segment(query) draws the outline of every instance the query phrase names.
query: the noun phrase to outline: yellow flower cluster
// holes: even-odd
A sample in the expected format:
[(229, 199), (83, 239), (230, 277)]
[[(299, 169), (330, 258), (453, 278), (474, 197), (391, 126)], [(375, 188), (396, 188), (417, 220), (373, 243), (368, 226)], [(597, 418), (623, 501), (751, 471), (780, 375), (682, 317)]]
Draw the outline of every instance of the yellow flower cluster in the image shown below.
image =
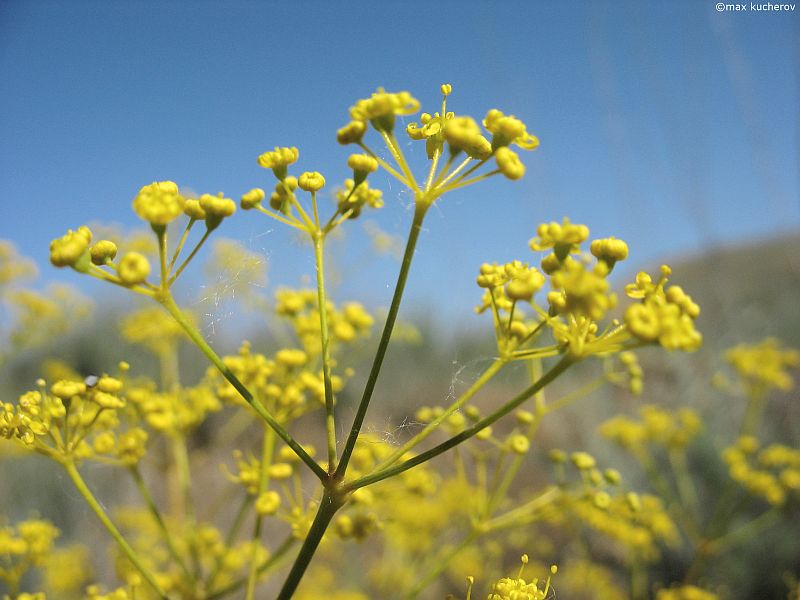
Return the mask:
[[(500, 351), (516, 358), (548, 355), (549, 350), (529, 348), (544, 325), (550, 329), (558, 347), (557, 353), (566, 351), (579, 358), (593, 354), (608, 354), (636, 346), (644, 342), (658, 342), (670, 349), (694, 350), (702, 339), (694, 328), (693, 321), (700, 311), (697, 305), (676, 285), (664, 291), (665, 277), (654, 285), (647, 274), (639, 274), (636, 282), (627, 288), (628, 294), (643, 301), (626, 310), (625, 325), (606, 329), (600, 334), (599, 323), (616, 304), (616, 295), (612, 292), (608, 277), (615, 263), (628, 257), (628, 248), (624, 241), (613, 238), (595, 239), (590, 246), (591, 254), (581, 254), (581, 245), (589, 239), (589, 229), (585, 225), (575, 224), (566, 218), (561, 222), (542, 223), (537, 230), (537, 236), (530, 240), (530, 248), (535, 251), (553, 250), (541, 260), (541, 272), (518, 260), (499, 267), (495, 264), (483, 264), (477, 282), (486, 291), (476, 312), (492, 311)], [(547, 294), (548, 311), (533, 302), (533, 295), (548, 283), (550, 289)], [(530, 321), (521, 309), (520, 301), (529, 303), (535, 312), (535, 320)], [(632, 389), (641, 386), (641, 376), (633, 374), (636, 368), (632, 366)]]
[[(549, 597), (551, 586), (551, 577), (549, 576), (540, 586), (540, 582), (538, 578), (533, 579), (530, 583), (526, 582), (522, 577), (524, 567), (528, 564), (529, 560), (528, 555), (523, 554), (521, 558), (522, 566), (518, 575), (516, 578), (501, 578), (492, 585), (488, 600), (544, 600)], [(557, 568), (554, 564), (551, 568), (551, 576), (557, 573)]]
[(123, 384), (121, 380), (105, 375), (101, 377), (89, 377), (86, 382), (71, 380), (61, 380), (54, 383), (48, 393), (42, 380), (40, 389), (23, 394), (16, 405), (9, 403), (3, 404), (0, 416), (0, 436), (16, 440), (25, 446), (54, 458), (69, 457), (80, 459), (99, 458), (125, 465), (135, 465), (144, 455), (148, 436), (144, 430), (134, 425), (120, 431), (122, 411), (127, 403), (121, 395)]
[(659, 445), (669, 449), (676, 449), (685, 448), (700, 432), (702, 428), (702, 422), (698, 414), (691, 408), (680, 408), (676, 415), (653, 405), (646, 405), (639, 409), (640, 419), (638, 420), (622, 415), (615, 416), (601, 424), (599, 433), (627, 450), (636, 452), (649, 445)]
[(632, 305), (625, 311), (624, 320), (631, 333), (643, 342), (657, 342), (666, 349), (692, 351), (700, 347), (703, 336), (694, 328), (694, 321), (700, 313), (698, 305), (678, 286), (664, 287), (671, 272), (670, 267), (662, 266), (660, 279), (654, 283), (650, 275), (644, 272), (637, 273), (635, 282), (626, 286), (626, 292), (629, 297), (642, 299), (641, 303)]
[[(260, 353), (252, 352), (250, 344), (246, 342), (241, 346), (237, 355), (230, 355), (223, 357), (224, 364), (267, 408), (280, 422), (288, 422), (311, 410), (321, 407), (324, 402), (324, 386), (322, 373), (311, 364), (309, 355), (303, 350), (292, 348), (281, 349), (271, 359)], [(223, 401), (242, 405), (246, 405), (240, 394), (215, 368), (209, 368), (206, 379), (216, 395)], [(343, 388), (344, 380), (339, 376), (332, 376), (332, 386), (335, 392)]]
[[(240, 579), (255, 550), (256, 560), (261, 564), (266, 558), (266, 550), (259, 544), (255, 549), (251, 540), (227, 544), (223, 535), (217, 528), (207, 522), (199, 522), (191, 526), (187, 524), (169, 521), (170, 531), (178, 558), (185, 563), (193, 559), (200, 578), (214, 573), (213, 578), (208, 577), (208, 595)], [(165, 545), (163, 537), (151, 514), (144, 510), (132, 507), (121, 507), (117, 515), (120, 526), (131, 533), (131, 544), (164, 591), (172, 597), (187, 598), (196, 596), (196, 584), (179, 565), (169, 548)], [(117, 568), (122, 579), (130, 584), (141, 581), (141, 577), (128, 560), (117, 560)], [(132, 598), (138, 598), (146, 589), (139, 584)], [(125, 590), (115, 590), (114, 594), (120, 594)], [(112, 600), (117, 600), (117, 596), (111, 596)]]
[(786, 391), (793, 389), (794, 381), (789, 372), (790, 368), (800, 367), (800, 352), (794, 349), (785, 347), (776, 338), (768, 338), (757, 344), (753, 345), (740, 344), (728, 350), (726, 354), (726, 359), (734, 368), (745, 384), (764, 389), (775, 389)]
[(71, 287), (60, 284), (51, 284), (43, 292), (26, 289), (17, 289), (8, 291), (6, 297), (9, 308), (15, 316), (14, 323), (9, 333), (10, 343), (17, 348), (28, 348), (46, 344), (66, 333), (83, 322), (91, 313), (93, 306), (90, 300)]
[(649, 561), (655, 560), (660, 556), (659, 545), (675, 546), (680, 540), (678, 528), (667, 512), (660, 498), (646, 494), (640, 496), (628, 493), (612, 496), (603, 491), (569, 500), (564, 506), (564, 511), (573, 515), (588, 526), (608, 537), (617, 540), (637, 556)]
[(76, 231), (69, 230), (66, 235), (51, 242), (50, 249), (50, 262), (57, 267), (71, 267), (81, 272), (88, 272), (92, 267), (96, 268), (101, 265), (109, 267), (117, 273), (114, 281), (126, 286), (135, 286), (145, 282), (151, 269), (148, 259), (140, 253), (133, 251), (124, 253), (117, 263), (113, 264), (113, 259), (116, 255), (116, 245), (108, 240), (100, 240), (90, 247), (93, 236), (91, 231), (88, 227), (82, 226)]
[(725, 449), (722, 454), (723, 458), (728, 465), (730, 476), (751, 493), (764, 499), (769, 503), (776, 506), (784, 505), (789, 495), (800, 491), (800, 449), (793, 448), (780, 444), (772, 444), (762, 449), (758, 440), (750, 435), (739, 438), (736, 444)]
[(36, 266), (32, 261), (24, 257), (20, 256), (16, 248), (13, 243), (7, 240), (0, 240), (0, 290), (14, 282), (31, 277), (36, 276)]
[(123, 338), (129, 342), (142, 345), (157, 355), (170, 351), (185, 334), (179, 324), (160, 307), (152, 306), (139, 309), (129, 313), (121, 320), (120, 329)]
[(170, 391), (158, 392), (154, 382), (145, 382), (130, 385), (127, 394), (127, 399), (137, 410), (143, 420), (153, 429), (160, 432), (186, 434), (200, 426), (210, 413), (219, 411), (222, 406), (211, 387), (203, 383), (193, 387), (185, 387)]
[[(282, 288), (276, 294), (276, 313), (290, 322), (304, 350), (311, 356), (316, 356), (320, 351), (321, 343), (319, 329), (319, 318), (316, 291), (309, 289), (295, 289)], [(327, 320), (331, 334), (332, 352), (336, 345), (350, 343), (368, 335), (374, 320), (360, 303), (352, 302), (345, 303), (339, 308), (332, 302), (327, 303)]]
[(369, 187), (369, 184), (365, 181), (357, 185), (353, 179), (345, 179), (344, 186), (335, 192), (335, 196), (337, 203), (338, 212), (343, 215), (348, 215), (348, 218), (353, 219), (357, 218), (365, 206), (372, 208), (381, 208), (384, 204), (381, 190)]
[(4, 559), (0, 564), (0, 581), (4, 581), (10, 590), (17, 589), (23, 577), (31, 567), (44, 565), (54, 546), (56, 538), (60, 535), (60, 531), (47, 520), (31, 519), (19, 523), (15, 526), (6, 526), (0, 527), (0, 554)]

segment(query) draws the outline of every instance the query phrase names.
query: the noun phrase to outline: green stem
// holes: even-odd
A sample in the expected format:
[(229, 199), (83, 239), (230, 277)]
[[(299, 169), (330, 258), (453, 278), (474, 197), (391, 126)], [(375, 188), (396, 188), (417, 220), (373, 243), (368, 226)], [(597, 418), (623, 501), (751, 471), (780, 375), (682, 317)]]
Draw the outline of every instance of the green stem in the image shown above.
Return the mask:
[(562, 359), (537, 381), (500, 408), (472, 426), (431, 449), (400, 464), (366, 476), (356, 480), (346, 485), (346, 489), (351, 491), (397, 475), (422, 463), (426, 462), (465, 441), (512, 411), (555, 379), (578, 359), (566, 354)]
[(760, 532), (776, 523), (780, 517), (780, 511), (776, 508), (771, 508), (754, 519), (716, 539), (709, 542), (708, 551), (709, 554), (717, 554), (725, 550), (729, 550), (733, 547), (749, 539), (755, 539)]
[(81, 476), (74, 463), (69, 459), (62, 463), (64, 467), (76, 488), (127, 557), (156, 592), (158, 596), (164, 600), (168, 600), (168, 597), (158, 584), (153, 575), (144, 565), (137, 554), (124, 538), (92, 493)]
[(440, 415), (430, 422), (424, 428), (401, 447), (394, 452), (379, 465), (376, 470), (380, 470), (393, 464), (407, 452), (415, 447), (425, 439), (443, 423), (448, 418), (458, 410), (492, 379), (502, 368), (506, 363), (506, 359), (500, 358), (494, 361), (469, 388)]
[(327, 489), (323, 493), (317, 513), (295, 561), (276, 600), (290, 600), (294, 594), (328, 526), (336, 512), (343, 506), (344, 502), (341, 497), (334, 494)]
[[(311, 237), (314, 245), (316, 270), (320, 328), (326, 416), (326, 424), (328, 459), (328, 472), (333, 473), (336, 468), (336, 431), (334, 411), (334, 398), (332, 384), (329, 329), (327, 315), (327, 305), (324, 274), (324, 237), (318, 228)], [(314, 203), (316, 217), (316, 202), (315, 205)]]
[(183, 233), (175, 250), (168, 266), (168, 271), (171, 271), (175, 264), (188, 238), (190, 231), (193, 226), (198, 220), (191, 217)]
[(191, 492), (191, 472), (187, 445), (185, 436), (181, 433), (172, 436), (172, 447), (177, 475), (177, 480), (180, 491), (181, 511), (184, 524), (188, 531), (189, 543), (194, 575), (195, 580), (200, 575), (200, 559), (195, 541), (196, 519)]
[[(258, 549), (261, 539), (263, 520), (261, 514), (257, 513), (256, 516), (254, 529), (252, 538), (253, 546), (245, 600), (251, 600), (254, 598), (255, 588), (257, 582), (258, 568)], [(266, 428), (264, 434), (262, 442), (262, 453), (260, 469), (259, 488), (259, 494), (263, 494), (267, 490), (269, 483), (269, 468), (272, 462), (273, 454), (275, 443), (275, 433), (271, 428)]]
[(159, 256), (161, 275), (161, 289), (166, 289), (167, 287), (168, 274), (167, 261), (167, 236), (166, 227), (163, 226), (157, 230), (157, 234), (159, 250)]
[(366, 414), (382, 365), (392, 334), (413, 257), (426, 212), (429, 205), (418, 203), (415, 211), (393, 297), (378, 347), (357, 412), (335, 473), (335, 477), (340, 479), (344, 477), (350, 457), (354, 448)]
[(287, 431), (260, 403), (256, 401), (252, 394), (224, 363), (205, 340), (196, 328), (190, 323), (169, 293), (159, 295), (158, 300), (179, 324), (190, 338), (251, 407), (322, 481), (328, 480), (328, 475)]
[(155, 520), (171, 555), (184, 573), (188, 581), (192, 581), (193, 577), (186, 564), (180, 555), (168, 528), (161, 515), (150, 492), (145, 483), (138, 466), (133, 465), (129, 470), (140, 493), (148, 509)]

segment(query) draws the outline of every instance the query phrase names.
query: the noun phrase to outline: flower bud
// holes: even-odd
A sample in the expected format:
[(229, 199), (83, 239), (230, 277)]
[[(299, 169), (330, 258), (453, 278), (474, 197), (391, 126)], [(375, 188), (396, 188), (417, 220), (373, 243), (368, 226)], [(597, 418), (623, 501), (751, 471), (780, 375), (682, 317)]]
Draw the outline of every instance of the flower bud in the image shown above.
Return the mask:
[(498, 167), (502, 174), (509, 179), (514, 180), (520, 179), (525, 173), (525, 167), (520, 160), (518, 156), (514, 151), (504, 145), (496, 150), (495, 155), (495, 159)]
[(118, 266), (118, 275), (123, 284), (130, 286), (139, 284), (144, 282), (149, 274), (151, 269), (148, 259), (142, 254), (135, 252), (129, 252), (122, 256)]
[(318, 172), (305, 172), (299, 177), (298, 182), (299, 187), (305, 191), (310, 192), (316, 192), (323, 188), (325, 184), (325, 178)]
[(187, 199), (184, 208), (184, 212), (190, 219), (197, 220), (205, 220), (206, 214), (202, 207), (197, 199)]
[(241, 197), (240, 205), (243, 210), (247, 210), (255, 208), (262, 202), (265, 197), (265, 193), (263, 189), (259, 188), (253, 188)]
[(117, 246), (112, 241), (106, 240), (100, 240), (91, 247), (90, 251), (91, 261), (96, 265), (103, 265), (114, 259), (117, 253)]
[(367, 124), (363, 121), (352, 121), (337, 131), (337, 140), (339, 144), (345, 145), (360, 142), (366, 132)]

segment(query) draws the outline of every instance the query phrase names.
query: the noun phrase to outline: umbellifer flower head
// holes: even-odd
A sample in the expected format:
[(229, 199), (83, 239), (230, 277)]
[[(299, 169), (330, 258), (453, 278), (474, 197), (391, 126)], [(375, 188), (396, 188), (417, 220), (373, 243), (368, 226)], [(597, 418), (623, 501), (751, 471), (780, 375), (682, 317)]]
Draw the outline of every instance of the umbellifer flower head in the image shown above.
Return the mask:
[(162, 181), (143, 186), (133, 201), (133, 209), (139, 217), (155, 226), (165, 226), (183, 213), (185, 199), (179, 194), (178, 185), (171, 181)]
[(368, 121), (379, 131), (392, 132), (396, 115), (409, 115), (418, 111), (421, 104), (406, 91), (395, 93), (386, 92), (383, 88), (379, 88), (370, 98), (358, 100), (350, 110), (350, 117), (356, 121)]
[(84, 255), (92, 239), (92, 234), (88, 227), (82, 226), (76, 231), (70, 230), (63, 236), (52, 241), (50, 245), (50, 261), (55, 267), (76, 266), (78, 262)]

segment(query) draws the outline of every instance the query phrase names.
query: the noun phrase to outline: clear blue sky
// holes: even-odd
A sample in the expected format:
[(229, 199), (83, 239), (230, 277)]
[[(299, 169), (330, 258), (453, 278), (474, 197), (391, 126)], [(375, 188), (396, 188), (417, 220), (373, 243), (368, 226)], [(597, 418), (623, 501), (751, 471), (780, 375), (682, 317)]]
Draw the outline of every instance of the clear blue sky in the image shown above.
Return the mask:
[[(482, 260), (537, 260), (526, 247), (538, 223), (567, 216), (589, 225), (596, 235), (615, 235), (629, 241), (634, 266), (716, 246), (800, 229), (798, 138), (800, 13), (718, 13), (712, 0), (657, 2), (348, 2), (54, 2), (5, 0), (0, 6), (0, 196), (3, 206), (0, 234), (41, 263), (46, 276), (76, 282), (79, 276), (50, 269), (46, 263), (48, 240), (87, 221), (137, 223), (129, 205), (139, 186), (168, 178), (200, 192), (223, 191), (235, 198), (252, 186), (273, 186), (273, 176), (256, 165), (256, 155), (277, 145), (298, 145), (302, 156), (296, 170), (320, 170), (331, 184), (348, 176), (344, 164), (350, 150), (335, 144), (335, 130), (347, 121), (347, 107), (379, 86), (413, 92), (430, 112), (437, 109), (439, 83), (452, 82), (451, 109), (480, 118), (493, 106), (520, 117), (541, 140), (541, 148), (523, 156), (529, 170), (522, 182), (492, 181), (450, 196), (429, 217), (410, 287), (412, 304), (444, 302), (459, 316), (478, 300), (473, 278)], [(310, 255), (291, 235), (253, 213), (239, 213), (219, 230), (221, 235), (237, 238), (268, 261), (271, 285), (298, 283), (298, 269), (311, 273)], [(387, 258), (369, 258), (360, 223), (354, 223), (349, 241), (334, 252), (345, 282), (357, 288), (335, 290), (336, 297), (365, 296), (373, 304), (386, 305), (397, 265)], [(406, 233), (409, 199), (387, 184), (385, 208), (369, 215), (387, 231)], [(424, 149), (416, 144), (408, 149), (420, 160)]]

